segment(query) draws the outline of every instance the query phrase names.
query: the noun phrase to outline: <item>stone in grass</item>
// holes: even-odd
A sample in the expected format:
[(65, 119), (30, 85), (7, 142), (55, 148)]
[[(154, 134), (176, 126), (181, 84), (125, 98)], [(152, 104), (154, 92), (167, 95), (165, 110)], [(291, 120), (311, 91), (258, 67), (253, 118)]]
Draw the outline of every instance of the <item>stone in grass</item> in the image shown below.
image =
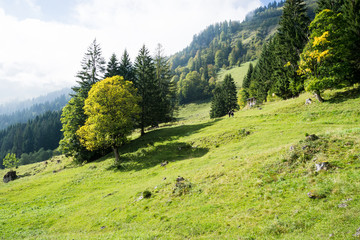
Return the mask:
[(356, 233), (352, 236), (356, 237), (360, 237), (360, 229), (359, 227), (356, 231)]
[(11, 171), (8, 172), (4, 175), (3, 180), (4, 183), (7, 183), (16, 179), (17, 179), (18, 175), (17, 177), (16, 171), (11, 170)]
[(329, 169), (330, 165), (328, 162), (320, 162), (322, 163), (317, 163), (315, 164), (316, 170), (316, 172), (318, 172), (322, 170), (326, 170), (325, 171)]
[(318, 139), (320, 138), (318, 136), (314, 134), (311, 134), (306, 136), (306, 140), (313, 141), (317, 140)]

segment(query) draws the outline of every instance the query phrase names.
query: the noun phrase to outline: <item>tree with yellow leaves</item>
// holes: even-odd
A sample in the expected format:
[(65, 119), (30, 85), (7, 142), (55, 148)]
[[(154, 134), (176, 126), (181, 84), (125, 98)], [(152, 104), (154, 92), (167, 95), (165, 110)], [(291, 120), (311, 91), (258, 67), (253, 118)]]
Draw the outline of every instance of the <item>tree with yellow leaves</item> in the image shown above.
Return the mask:
[(124, 80), (123, 77), (115, 76), (98, 82), (93, 85), (85, 102), (84, 110), (88, 117), (84, 125), (76, 132), (80, 139), (80, 143), (89, 150), (106, 149), (110, 147), (113, 149), (115, 156), (116, 162), (119, 162), (119, 157), (118, 148), (126, 142), (128, 136), (132, 131), (134, 127), (134, 123), (140, 112), (140, 108), (138, 104), (141, 98), (137, 96), (137, 91), (133, 86), (132, 82)]
[(348, 49), (349, 41), (346, 39), (345, 28), (346, 23), (341, 13), (336, 13), (330, 10), (326, 9), (319, 13), (311, 23), (310, 28), (311, 33), (310, 38), (301, 55), (298, 74), (303, 75), (306, 79), (304, 84), (305, 90), (313, 92), (319, 101), (322, 102), (321, 92), (327, 89), (340, 88), (349, 84), (350, 71), (348, 58), (350, 53)]

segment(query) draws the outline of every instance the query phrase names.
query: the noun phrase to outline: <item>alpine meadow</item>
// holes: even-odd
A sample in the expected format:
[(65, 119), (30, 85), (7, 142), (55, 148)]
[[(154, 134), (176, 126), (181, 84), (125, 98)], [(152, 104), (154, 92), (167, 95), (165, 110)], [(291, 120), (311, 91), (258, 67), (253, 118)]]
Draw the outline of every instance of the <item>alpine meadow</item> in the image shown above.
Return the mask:
[(196, 35), (186, 48), (170, 56), (165, 56), (165, 49), (160, 43), (153, 51), (144, 44), (132, 59), (127, 49), (120, 55), (112, 54), (108, 61), (103, 56), (103, 51), (98, 39), (94, 39), (87, 48), (76, 74), (77, 84), (64, 94), (22, 109), (0, 113), (0, 175), (4, 177), (0, 185), (0, 239), (239, 239), (244, 240), (269, 239), (360, 239), (360, 0), (287, 0), (273, 2), (249, 12), (244, 21), (231, 20), (212, 24)]

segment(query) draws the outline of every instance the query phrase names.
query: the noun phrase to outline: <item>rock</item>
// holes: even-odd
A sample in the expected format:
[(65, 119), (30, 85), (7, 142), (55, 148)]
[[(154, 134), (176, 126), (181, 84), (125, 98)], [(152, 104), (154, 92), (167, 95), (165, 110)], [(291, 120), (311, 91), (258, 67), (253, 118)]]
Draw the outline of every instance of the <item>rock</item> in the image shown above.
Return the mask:
[(320, 162), (322, 163), (317, 163), (315, 164), (316, 170), (316, 172), (318, 172), (322, 170), (328, 170), (328, 169), (330, 166), (331, 165), (327, 162)]
[(304, 150), (309, 146), (305, 145), (303, 147), (302, 145), (302, 150)]
[(289, 150), (292, 151), (296, 148), (294, 146), (290, 146)]
[(310, 191), (310, 192), (307, 193), (308, 197), (312, 199), (316, 199), (317, 197), (317, 195)]
[(168, 165), (168, 163), (170, 162), (166, 161), (162, 163), (161, 164), (162, 168), (163, 167), (167, 165)]
[(320, 138), (316, 135), (314, 134), (312, 134), (307, 136), (306, 135), (306, 140), (313, 141), (317, 140), (318, 139)]
[(360, 237), (360, 229), (359, 227), (356, 231), (356, 233), (352, 236), (356, 237)]
[(4, 183), (7, 183), (16, 179), (17, 178), (16, 171), (10, 170), (12, 171), (10, 171), (4, 175), (3, 180)]
[(61, 160), (57, 160), (57, 164), (60, 164), (61, 162)]
[(180, 182), (186, 180), (182, 177), (178, 176), (179, 177), (175, 180), (178, 182)]
[(167, 179), (165, 176), (163, 179), (163, 181)]
[(305, 105), (311, 104), (312, 103), (312, 99), (311, 98), (308, 98), (307, 100), (306, 98)]
[(348, 205), (345, 203), (341, 203), (343, 204), (339, 204), (338, 207), (341, 208), (346, 208)]

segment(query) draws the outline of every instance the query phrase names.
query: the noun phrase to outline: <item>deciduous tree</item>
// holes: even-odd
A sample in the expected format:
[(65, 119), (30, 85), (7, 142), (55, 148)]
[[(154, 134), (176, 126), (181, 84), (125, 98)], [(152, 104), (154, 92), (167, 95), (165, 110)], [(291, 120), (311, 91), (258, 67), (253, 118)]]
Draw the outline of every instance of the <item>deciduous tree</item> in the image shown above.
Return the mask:
[(80, 143), (90, 151), (94, 150), (112, 148), (114, 152), (116, 161), (119, 162), (119, 157), (118, 148), (127, 141), (127, 137), (132, 131), (134, 127), (134, 120), (140, 112), (140, 107), (137, 105), (140, 99), (137, 94), (132, 82), (124, 80), (123, 77), (115, 76), (114, 77), (108, 78), (94, 84), (90, 91), (84, 107), (85, 113), (88, 117), (84, 125), (76, 132), (80, 139)]

